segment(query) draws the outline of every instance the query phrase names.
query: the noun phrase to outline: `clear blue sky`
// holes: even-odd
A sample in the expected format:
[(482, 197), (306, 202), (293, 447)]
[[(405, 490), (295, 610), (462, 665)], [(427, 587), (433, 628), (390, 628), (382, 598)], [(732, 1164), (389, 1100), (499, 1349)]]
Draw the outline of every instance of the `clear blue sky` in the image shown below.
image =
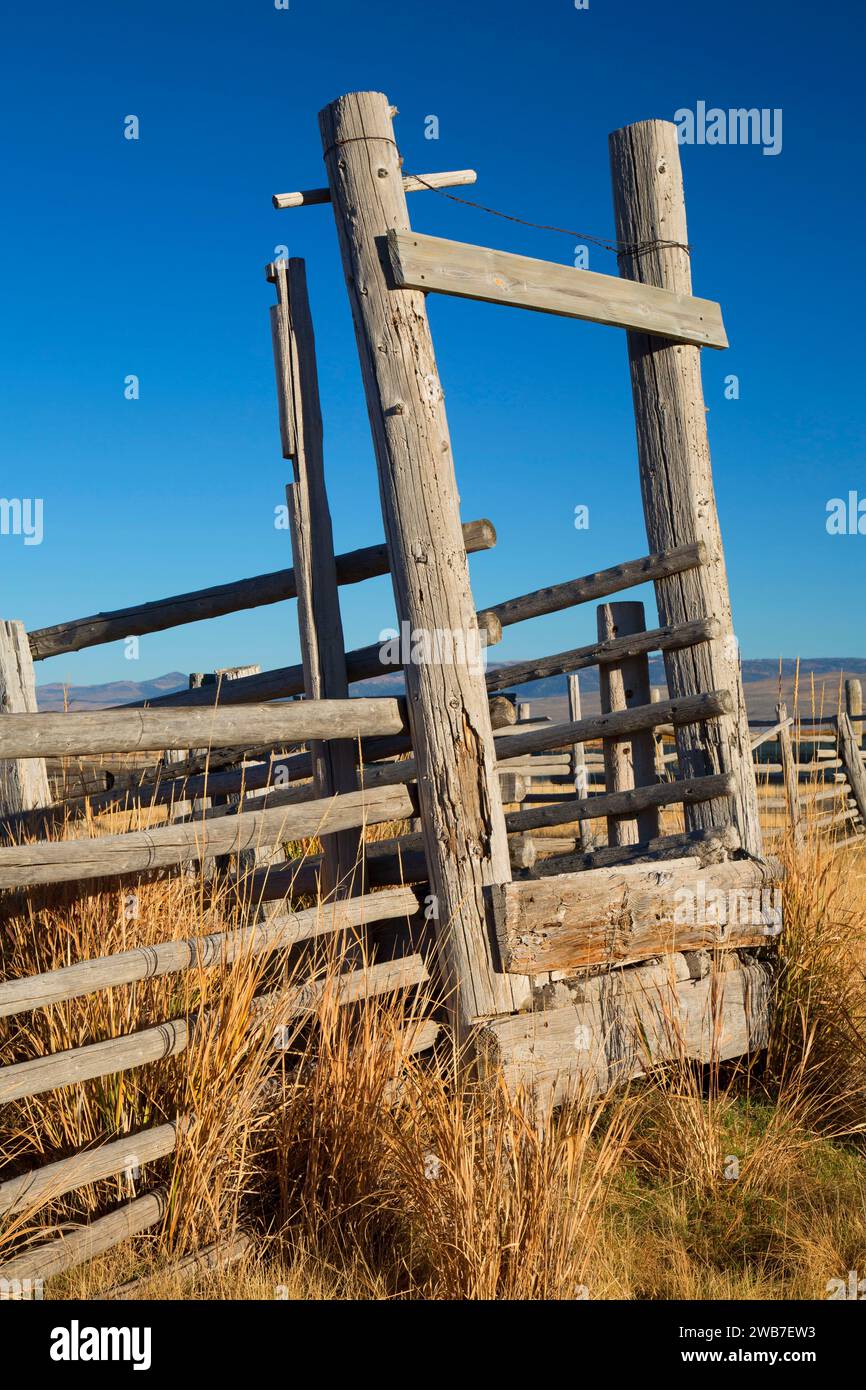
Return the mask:
[[(344, 90), (382, 89), (400, 109), (396, 131), (407, 170), (477, 168), (475, 197), (500, 209), (606, 237), (613, 233), (606, 136), (615, 126), (697, 105), (783, 109), (783, 151), (773, 158), (754, 146), (683, 147), (695, 293), (722, 301), (731, 349), (703, 355), (710, 438), (738, 632), (744, 656), (866, 655), (863, 612), (866, 536), (830, 537), (825, 528), (827, 499), (866, 488), (863, 429), (863, 227), (862, 8), (853, 2), (685, 5), (668, 0), (594, 0), (579, 12), (571, 0), (413, 3), (293, 0), (285, 11), (266, 1), (75, 5), (51, 1), (7, 10), (3, 25), (3, 131), (1, 496), (44, 499), (44, 543), (0, 535), (2, 614), (33, 627), (289, 565), (289, 536), (272, 525), (287, 472), (279, 451), (264, 266), (280, 243), (306, 258), (318, 340), (329, 488), (338, 550), (382, 538), (375, 472), (353, 334), (329, 207), (274, 212), (270, 194), (324, 182), (316, 112)], [(617, 330), (431, 295), (429, 309), (446, 397), (465, 518), (489, 515), (499, 530), (498, 549), (471, 561), (479, 607), (645, 552), (624, 335)], [(269, 667), (298, 659), (294, 605), (283, 605), (143, 638), (137, 663), (117, 644), (40, 664), (37, 679), (88, 683), (253, 661)], [(414, 226), (423, 231), (572, 263), (574, 239), (517, 226), (423, 192), (409, 200)], [(514, 659), (592, 640), (595, 613), (585, 609), (510, 628), (497, 656)], [(342, 590), (347, 644), (373, 641), (394, 618), (387, 579)], [(590, 251), (590, 269), (616, 273), (611, 254)], [(574, 530), (574, 507), (589, 504), (590, 530)], [(740, 400), (724, 399), (725, 374), (739, 376)], [(140, 377), (140, 400), (124, 399), (124, 377)], [(124, 117), (139, 117), (139, 141), (124, 139)], [(425, 140), (426, 116), (439, 116), (439, 140)]]

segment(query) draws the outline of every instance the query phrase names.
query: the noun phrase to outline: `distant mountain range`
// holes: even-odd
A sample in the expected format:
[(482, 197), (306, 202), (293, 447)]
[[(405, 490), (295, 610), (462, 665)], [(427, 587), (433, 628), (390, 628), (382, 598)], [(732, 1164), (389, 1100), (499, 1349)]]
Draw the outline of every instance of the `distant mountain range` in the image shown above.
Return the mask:
[[(153, 679), (137, 682), (128, 680), (89, 686), (64, 686), (59, 683), (38, 686), (37, 695), (40, 711), (96, 710), (149, 699), (188, 688), (188, 676), (181, 672), (174, 671)], [(849, 676), (866, 677), (866, 659), (850, 657), (803, 659), (799, 661), (800, 704), (811, 699), (811, 690), (814, 682), (816, 703), (829, 710), (835, 706), (840, 681)], [(744, 660), (743, 677), (747, 701), (751, 717), (765, 717), (779, 697), (780, 663), (778, 658)], [(523, 700), (561, 703), (566, 700), (566, 676), (553, 676), (513, 687), (513, 691)], [(393, 695), (403, 690), (403, 673), (394, 672), (352, 686), (354, 694)], [(586, 712), (591, 713), (598, 708), (598, 668), (589, 668), (580, 672), (581, 693), (586, 695)], [(783, 659), (781, 663), (782, 697), (791, 702), (798, 663), (792, 659)], [(665, 681), (662, 656), (650, 656), (650, 677), (652, 684), (664, 687)], [(511, 662), (490, 662), (490, 669), (507, 669)]]

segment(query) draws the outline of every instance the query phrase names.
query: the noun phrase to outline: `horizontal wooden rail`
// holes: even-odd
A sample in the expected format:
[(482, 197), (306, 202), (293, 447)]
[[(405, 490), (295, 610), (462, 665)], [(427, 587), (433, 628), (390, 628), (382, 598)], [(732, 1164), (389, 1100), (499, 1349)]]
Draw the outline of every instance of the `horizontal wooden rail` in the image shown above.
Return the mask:
[[(779, 917), (766, 890), (781, 880), (781, 866), (749, 859), (729, 860), (707, 869), (690, 856), (657, 864), (631, 864), (498, 885), (491, 889), (497, 937), (504, 968), (510, 972), (532, 975), (552, 970), (581, 969), (596, 965), (625, 965), (668, 953), (723, 947), (764, 945), (780, 932)], [(731, 922), (718, 909), (714, 894), (747, 895), (748, 900)]]
[[(0, 1069), (0, 1103), (6, 1103), (70, 1085), (129, 1070), (182, 1053), (191, 1045), (199, 1020), (177, 1018), (137, 1032), (10, 1065)], [(337, 1003), (344, 1004), (418, 985), (428, 980), (426, 967), (420, 955), (410, 955), (342, 975), (334, 982), (326, 979), (288, 988), (276, 994), (259, 996), (252, 1001), (254, 1016), (265, 1017), (277, 1009), (280, 1023), (301, 1018), (313, 1013), (330, 989)]]
[(392, 228), (387, 233), (387, 246), (394, 282), (397, 287), (442, 293), (585, 320), (662, 336), (672, 341), (719, 349), (727, 348), (728, 343), (718, 303), (608, 275), (507, 252)]
[[(138, 635), (143, 635), (244, 610), (273, 604), (297, 597), (297, 585), (294, 569), (290, 568), (213, 587), (72, 620), (29, 632), (28, 639), (34, 661)], [(381, 543), (336, 556), (337, 580), (340, 585), (353, 584), (389, 572), (387, 544)], [(463, 533), (467, 554), (489, 549), (496, 545), (496, 532), (490, 520), (482, 519), (464, 524)]]
[[(438, 172), (420, 175), (404, 175), (402, 180), (404, 192), (422, 191), (475, 184), (477, 177), (476, 170), (465, 170)], [(302, 206), (324, 204), (332, 201), (329, 187), (322, 187), (293, 192), (273, 195), (272, 200), (273, 206), (279, 210)]]
[(0, 983), (0, 1018), (66, 1001), (104, 989), (177, 972), (229, 964), (240, 955), (255, 956), (271, 950), (284, 949), (300, 941), (380, 922), (413, 916), (420, 909), (416, 895), (408, 888), (399, 887), (386, 891), (323, 904), (297, 913), (274, 917), (257, 926), (144, 946), (106, 957), (100, 957), (36, 975)]
[(169, 1123), (127, 1135), (122, 1138), (76, 1154), (0, 1183), (0, 1215), (34, 1209), (58, 1198), (75, 1189), (143, 1166), (173, 1152), (177, 1143), (180, 1124)]
[(495, 613), (503, 627), (589, 602), (644, 583), (694, 569), (706, 562), (708, 552), (702, 541), (626, 562), (595, 573), (541, 589), (514, 599), (489, 607), (486, 611)]
[[(138, 701), (123, 708), (139, 708), (146, 704), (150, 708), (169, 706), (212, 706), (217, 703), (226, 705), (281, 699), (304, 692), (303, 665), (296, 664), (224, 682), (219, 686), (209, 686), (170, 694), (146, 701)], [(403, 667), (384, 663), (381, 655), (384, 643), (378, 642), (345, 654), (347, 677), (350, 684), (384, 675), (401, 675)], [(487, 610), (476, 615), (483, 644), (489, 647), (502, 640), (502, 626), (495, 614)]]
[(656, 650), (666, 651), (683, 649), (715, 638), (721, 629), (718, 619), (703, 618), (678, 626), (669, 626), (612, 639), (548, 656), (495, 669), (486, 673), (487, 691), (508, 689), (512, 686), (565, 673), (570, 673), (592, 666), (616, 662)]
[(126, 753), (205, 745), (255, 746), (267, 742), (303, 743), (312, 739), (356, 739), (365, 735), (387, 735), (405, 731), (406, 721), (398, 699), (363, 699), (302, 701), (237, 710), (220, 706), (205, 710), (112, 709), (96, 712), (6, 714), (0, 722), (0, 759)]
[(569, 798), (557, 804), (530, 807), (506, 814), (506, 823), (510, 832), (534, 831), (544, 827), (568, 824), (582, 819), (630, 817), (647, 808), (683, 804), (694, 804), (732, 796), (736, 789), (734, 774), (724, 773), (698, 778), (657, 784), (582, 798)]
[(154, 829), (83, 839), (0, 847), (0, 889), (144, 872), (195, 860), (234, 853), (354, 827), (410, 817), (414, 814), (412, 798), (404, 787), (394, 785), (258, 811), (247, 811), (206, 822), (163, 826)]
[(152, 1280), (158, 1279), (161, 1285), (172, 1284), (185, 1284), (211, 1271), (223, 1270), (239, 1261), (254, 1248), (252, 1236), (244, 1231), (225, 1240), (212, 1242), (149, 1273), (110, 1288), (96, 1296), (101, 1300), (137, 1300), (145, 1297)]
[(41, 1245), (33, 1247), (0, 1266), (0, 1279), (10, 1280), (17, 1279), (44, 1280), (77, 1266), (116, 1246), (125, 1240), (160, 1223), (168, 1208), (168, 1193), (163, 1187), (123, 1205), (104, 1216)]

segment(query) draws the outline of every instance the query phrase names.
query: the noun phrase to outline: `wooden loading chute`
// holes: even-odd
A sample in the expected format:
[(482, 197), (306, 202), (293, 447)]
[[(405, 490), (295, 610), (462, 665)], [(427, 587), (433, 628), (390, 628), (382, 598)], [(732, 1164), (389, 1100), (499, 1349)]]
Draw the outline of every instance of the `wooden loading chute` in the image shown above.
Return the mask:
[[(347, 962), (345, 1002), (434, 982), (454, 1034), (483, 1065), (501, 1065), (510, 1084), (530, 1087), (542, 1106), (580, 1090), (599, 1090), (679, 1054), (711, 1061), (745, 1054), (765, 1041), (772, 974), (763, 951), (778, 935), (778, 917), (735, 923), (676, 919), (677, 894), (699, 896), (703, 885), (759, 896), (777, 880), (778, 866), (763, 856), (752, 755), (709, 460), (699, 352), (727, 345), (719, 305), (692, 296), (676, 127), (650, 120), (614, 133), (611, 143), (620, 279), (413, 233), (405, 194), (474, 181), (473, 172), (404, 176), (386, 96), (365, 91), (342, 97), (319, 114), (328, 187), (274, 198), (279, 208), (329, 204), (335, 218), (375, 450), (386, 544), (337, 557), (331, 532), (312, 320), (302, 259), (268, 265), (282, 456), (293, 466), (288, 490), (293, 566), (287, 570), (33, 631), (7, 623), (0, 678), (12, 693), (0, 722), (0, 761), (17, 772), (6, 780), (7, 832), (37, 832), (59, 815), (154, 803), (180, 809), (164, 827), (83, 840), (5, 842), (0, 849), (0, 888), (85, 880), (195, 862), (319, 833), (323, 856), (304, 865), (259, 867), (254, 898), (284, 898), (284, 909), (248, 928), (260, 951), (382, 920), (404, 923), (432, 903), (433, 959), (415, 951), (359, 969)], [(427, 292), (454, 294), (617, 326), (627, 331), (648, 554), (475, 611), (466, 556), (496, 541), (489, 521), (462, 523), (450, 436), (426, 309)], [(94, 716), (35, 714), (33, 660), (289, 598), (298, 600), (301, 661)], [(493, 646), (504, 626), (600, 600), (598, 641), (548, 657), (487, 671), (472, 659), (408, 661), (402, 699), (347, 699), (350, 684), (384, 672), (380, 644), (345, 652), (338, 586), (391, 574), (398, 624), (417, 634), (450, 633)], [(147, 1030), (0, 1069), (0, 1099), (13, 1099), (178, 1053), (195, 1038), (192, 1021), (173, 1018)], [(206, 749), (208, 770), (197, 754), (90, 797), (52, 805), (44, 781), (22, 776), (21, 767), (73, 752)], [(139, 978), (144, 960), (134, 951), (0, 986), (0, 1013), (11, 1014)], [(571, 676), (569, 721), (519, 721), (503, 690), (553, 673)], [(529, 801), (533, 758), (552, 776), (567, 764), (573, 784), (567, 795)], [(583, 716), (575, 673), (592, 666), (602, 673), (602, 713)], [(647, 629), (641, 604), (603, 601), (650, 580), (655, 589), (659, 625)], [(154, 1194), (149, 1207), (117, 1218), (117, 1238), (160, 1220), (163, 1202)], [(406, 834), (363, 850), (363, 827), (392, 820), (413, 822)], [(606, 789), (588, 791), (586, 744), (601, 740)], [(576, 826), (568, 853), (542, 859), (533, 840)], [(652, 650), (663, 653), (669, 698), (653, 699), (646, 660)], [(155, 947), (164, 970), (189, 968), (190, 942)], [(315, 920), (290, 910), (292, 897), (314, 889), (328, 901)], [(660, 812), (682, 806), (684, 830), (665, 835)], [(664, 728), (676, 739), (676, 777), (657, 740)], [(19, 1200), (18, 1177), (0, 1185), (0, 1210)], [(214, 796), (239, 799), (189, 814), (188, 802)], [(412, 1049), (431, 1046), (440, 1021), (419, 1028)], [(87, 1181), (88, 1167), (70, 1164), (70, 1181)], [(171, 1152), (174, 1137), (162, 1135), (154, 1152)], [(314, 987), (296, 1005), (314, 1013)], [(607, 845), (589, 832), (605, 820)]]

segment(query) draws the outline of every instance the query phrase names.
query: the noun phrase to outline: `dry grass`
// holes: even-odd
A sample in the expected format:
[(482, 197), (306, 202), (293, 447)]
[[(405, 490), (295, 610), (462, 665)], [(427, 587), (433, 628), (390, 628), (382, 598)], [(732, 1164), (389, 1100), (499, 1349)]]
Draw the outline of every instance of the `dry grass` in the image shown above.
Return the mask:
[[(165, 1018), (200, 1017), (194, 1045), (180, 1057), (9, 1105), (0, 1114), (4, 1177), (181, 1114), (191, 1119), (176, 1153), (143, 1171), (78, 1190), (0, 1223), (0, 1259), (27, 1239), (90, 1218), (163, 1181), (172, 1195), (163, 1226), (50, 1283), (49, 1297), (91, 1296), (131, 1277), (145, 1277), (147, 1297), (364, 1299), (823, 1298), (828, 1279), (866, 1265), (866, 1166), (862, 1146), (866, 1115), (866, 860), (862, 852), (833, 851), (814, 837), (800, 854), (783, 844), (788, 870), (778, 999), (769, 1051), (751, 1069), (678, 1066), (602, 1101), (557, 1112), (543, 1124), (495, 1078), (474, 1082), (445, 1043), (435, 1059), (407, 1055), (416, 1019), (402, 998), (361, 1009), (338, 1009), (327, 990), (315, 1026), (295, 1025), (286, 1051), (273, 1049), (278, 1002), (251, 1028), (251, 999), (264, 991), (289, 991), (310, 967), (309, 951), (239, 958), (229, 967), (147, 980), (13, 1019), (0, 1039), (0, 1064), (126, 1033)], [(11, 978), (144, 944), (239, 927), (245, 905), (228, 892), (207, 899), (198, 881), (180, 876), (140, 885), (132, 919), (119, 891), (58, 892), (5, 912), (1, 972)], [(182, 1283), (170, 1273), (173, 1259), (243, 1228), (255, 1234), (251, 1251), (240, 1264)], [(337, 945), (314, 963), (331, 980), (341, 966)], [(386, 838), (398, 828), (378, 826), (370, 838)]]

